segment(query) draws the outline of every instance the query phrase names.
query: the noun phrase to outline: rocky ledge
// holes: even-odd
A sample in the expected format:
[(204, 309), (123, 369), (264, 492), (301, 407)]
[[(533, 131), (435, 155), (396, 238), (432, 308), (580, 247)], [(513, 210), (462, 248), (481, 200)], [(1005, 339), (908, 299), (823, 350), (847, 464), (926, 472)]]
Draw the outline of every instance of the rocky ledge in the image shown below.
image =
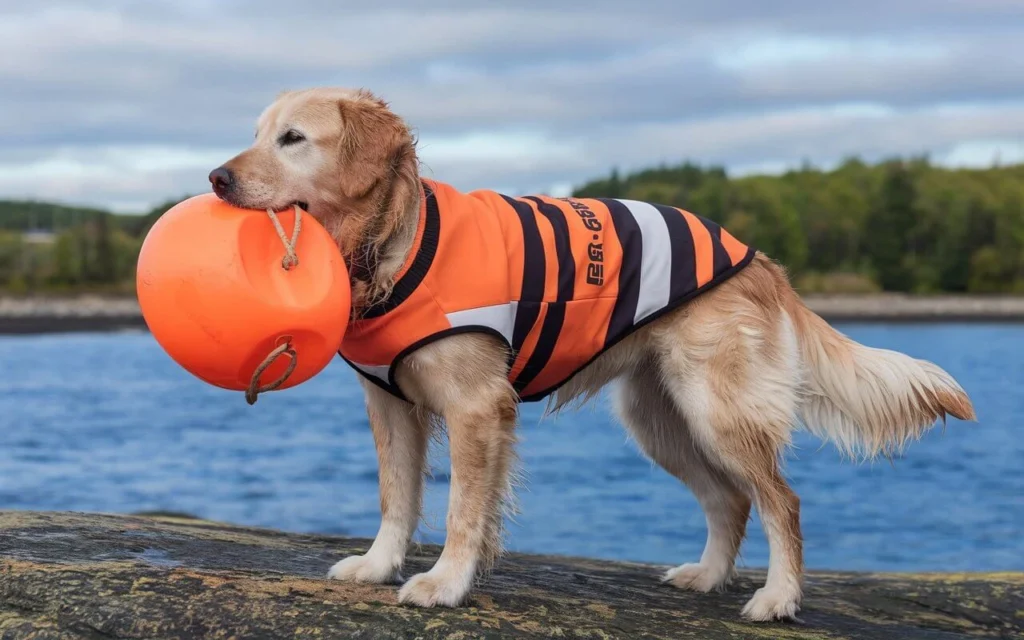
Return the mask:
[(70, 297), (16, 297), (0, 295), (0, 334), (31, 334), (80, 331), (114, 331), (124, 329), (146, 329), (137, 300), (132, 297), (117, 297), (93, 295)]
[[(1024, 296), (911, 296), (895, 294), (869, 294), (862, 295), (808, 296), (804, 298), (810, 308), (831, 322), (1024, 322)], [(13, 297), (0, 295), (0, 334), (26, 334), (80, 331), (112, 331), (126, 329), (146, 329), (138, 303), (133, 297), (116, 297), (92, 295), (73, 297)]]
[[(423, 610), (397, 604), (395, 587), (344, 584), (323, 579), (328, 568), (340, 558), (367, 550), (367, 540), (282, 533), (164, 515), (128, 516), (0, 511), (0, 638), (108, 639), (113, 638), (479, 638), (538, 637), (593, 638), (911, 638), (1024, 637), (1024, 573), (895, 575), (811, 572), (807, 577), (805, 601), (800, 623), (757, 625), (739, 619), (741, 606), (763, 579), (762, 572), (744, 572), (730, 590), (721, 594), (687, 593), (659, 583), (662, 566), (514, 554), (504, 558), (464, 608)], [(408, 572), (424, 571), (437, 556), (438, 548), (424, 547), (413, 552)]]

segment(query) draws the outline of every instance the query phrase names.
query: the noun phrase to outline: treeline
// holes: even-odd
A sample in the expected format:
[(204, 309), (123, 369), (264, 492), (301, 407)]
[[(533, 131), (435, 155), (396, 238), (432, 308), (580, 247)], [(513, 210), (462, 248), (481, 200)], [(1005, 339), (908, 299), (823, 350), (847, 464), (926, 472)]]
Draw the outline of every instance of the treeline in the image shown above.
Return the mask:
[(574, 191), (577, 196), (623, 197), (678, 206), (723, 224), (733, 235), (784, 263), (800, 290), (849, 292), (880, 290), (922, 293), (951, 292), (991, 293), (1004, 292), (1024, 293), (1024, 165), (976, 169), (950, 169), (934, 166), (925, 159), (896, 160), (870, 165), (852, 158), (830, 172), (807, 167), (778, 176), (729, 177), (723, 169), (689, 164), (651, 169), (623, 176), (613, 171), (609, 177), (587, 183)]
[(43, 202), (29, 201), (0, 201), (0, 228), (9, 231), (54, 231), (68, 228), (93, 221), (108, 213), (100, 209), (79, 207), (72, 207)]
[(102, 292), (129, 292), (133, 290), (135, 267), (143, 238), (154, 221), (175, 202), (169, 202), (144, 215), (115, 215), (99, 209), (69, 207), (47, 203), (33, 202), (0, 201), (0, 290), (12, 293), (97, 291)]
[[(922, 159), (890, 161), (872, 165), (851, 159), (830, 172), (807, 167), (780, 175), (732, 178), (721, 168), (692, 165), (664, 166), (623, 176), (616, 172), (575, 189), (576, 196), (622, 197), (679, 206), (722, 223), (735, 236), (784, 263), (801, 291), (846, 292), (889, 291), (916, 292), (1024, 293), (1024, 165), (972, 170), (939, 168)], [(135, 265), (142, 240), (152, 223), (177, 201), (170, 201), (141, 216), (114, 215), (97, 209), (79, 209), (34, 202), (0, 202), (0, 290), (19, 292), (89, 290), (132, 290)], [(53, 235), (40, 238), (40, 229)]]

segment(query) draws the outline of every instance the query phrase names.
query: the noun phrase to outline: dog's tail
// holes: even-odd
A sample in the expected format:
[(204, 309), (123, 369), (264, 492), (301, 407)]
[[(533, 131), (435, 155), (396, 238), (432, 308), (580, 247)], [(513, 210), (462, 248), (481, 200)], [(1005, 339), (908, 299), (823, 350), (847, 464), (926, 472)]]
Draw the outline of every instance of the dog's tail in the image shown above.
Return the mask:
[(963, 420), (975, 420), (975, 413), (969, 397), (951, 375), (933, 363), (888, 350), (866, 347), (841, 334), (803, 304), (794, 294), (787, 305), (797, 334), (806, 373), (800, 416), (807, 429), (819, 437), (832, 441), (845, 452), (856, 457), (873, 457), (879, 454), (889, 455), (900, 450), (908, 441), (918, 438), (938, 421), (950, 415)]

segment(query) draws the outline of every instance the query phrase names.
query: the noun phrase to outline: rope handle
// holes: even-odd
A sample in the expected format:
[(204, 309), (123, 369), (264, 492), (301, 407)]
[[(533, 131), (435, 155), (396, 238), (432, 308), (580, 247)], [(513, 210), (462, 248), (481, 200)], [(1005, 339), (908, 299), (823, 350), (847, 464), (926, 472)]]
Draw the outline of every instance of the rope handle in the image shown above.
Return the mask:
[(289, 239), (281, 223), (273, 209), (267, 209), (267, 213), (273, 223), (274, 227), (286, 250), (286, 254), (282, 260), (282, 266), (285, 270), (289, 270), (299, 265), (299, 260), (295, 249), (301, 228), (302, 212), (301, 208), (297, 205), (293, 205), (295, 213), (295, 219), (293, 231), (291, 238)]
[[(277, 389), (287, 380), (297, 366), (297, 353), (291, 346), (290, 342), (285, 342), (273, 350), (262, 362), (255, 371), (245, 395), (247, 403), (251, 405), (255, 404), (259, 394)], [(286, 355), (289, 359), (288, 366), (282, 375), (271, 383), (260, 386), (259, 381), (260, 376), (282, 355)]]
[[(254, 372), (245, 395), (246, 400), (249, 405), (255, 404), (259, 394), (277, 389), (283, 384), (293, 372), (297, 365), (297, 354), (288, 340), (271, 351)], [(275, 212), (271, 209), (267, 209), (267, 213), (271, 220), (277, 233), (285, 248), (285, 255), (282, 259), (282, 268), (287, 271), (298, 266), (299, 260), (296, 251), (296, 246), (301, 228), (302, 210), (298, 205), (294, 205), (295, 217), (294, 227), (291, 238), (287, 236), (283, 227)], [(289, 359), (288, 367), (279, 378), (268, 384), (260, 386), (260, 377), (281, 355), (286, 355)]]

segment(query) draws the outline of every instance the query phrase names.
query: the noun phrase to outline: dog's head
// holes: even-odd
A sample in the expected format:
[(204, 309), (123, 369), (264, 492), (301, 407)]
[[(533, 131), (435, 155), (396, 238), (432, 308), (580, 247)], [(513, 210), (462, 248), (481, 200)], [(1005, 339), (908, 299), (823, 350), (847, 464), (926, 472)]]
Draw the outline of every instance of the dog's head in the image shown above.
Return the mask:
[(381, 101), (368, 92), (329, 88), (319, 88), (282, 93), (260, 116), (253, 145), (209, 174), (216, 195), (231, 204), (243, 208), (284, 210), (297, 203), (317, 218), (333, 235), (346, 256), (366, 245), (385, 241), (420, 193), (413, 137), (405, 123)]

